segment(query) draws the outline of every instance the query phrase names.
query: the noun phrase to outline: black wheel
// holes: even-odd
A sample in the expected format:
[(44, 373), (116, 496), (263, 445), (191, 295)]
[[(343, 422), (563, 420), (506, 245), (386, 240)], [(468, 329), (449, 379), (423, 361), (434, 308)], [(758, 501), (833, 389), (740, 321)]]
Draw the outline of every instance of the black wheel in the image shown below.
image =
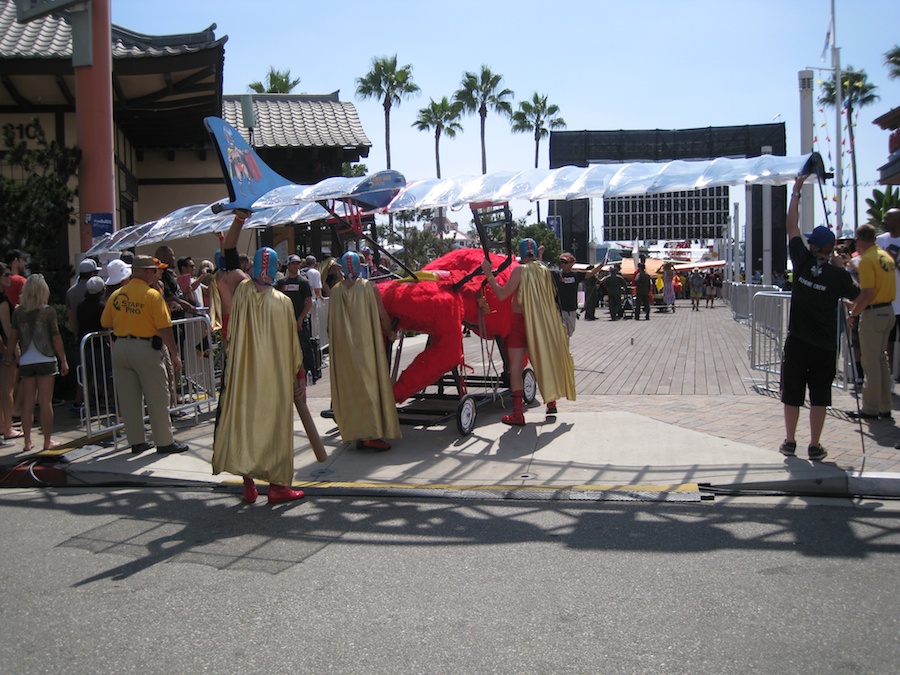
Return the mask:
[(457, 427), (460, 434), (464, 436), (471, 434), (475, 426), (477, 415), (477, 407), (474, 395), (468, 394), (461, 399), (457, 409), (456, 418)]
[(523, 371), (524, 391), (524, 403), (531, 404), (536, 399), (537, 389), (536, 377), (532, 368), (528, 367)]

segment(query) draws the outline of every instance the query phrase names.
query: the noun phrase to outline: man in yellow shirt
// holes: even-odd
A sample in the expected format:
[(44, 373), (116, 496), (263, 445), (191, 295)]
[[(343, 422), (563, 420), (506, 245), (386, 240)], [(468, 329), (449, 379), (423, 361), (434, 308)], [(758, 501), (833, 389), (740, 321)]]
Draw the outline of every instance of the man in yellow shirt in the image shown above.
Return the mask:
[(895, 321), (892, 303), (896, 294), (895, 263), (889, 254), (877, 245), (875, 228), (867, 223), (858, 227), (856, 231), (856, 248), (860, 256), (858, 268), (861, 292), (850, 309), (850, 317), (859, 317), (860, 358), (865, 376), (862, 392), (862, 402), (860, 411), (848, 411), (850, 417), (866, 419), (892, 419), (891, 375), (886, 355), (889, 336)]
[(146, 441), (143, 419), (145, 402), (158, 453), (165, 454), (186, 452), (190, 446), (174, 440), (168, 408), (169, 394), (162, 345), (168, 348), (177, 375), (181, 371), (182, 363), (176, 346), (168, 306), (156, 287), (161, 271), (166, 267), (157, 259), (143, 254), (134, 258), (131, 281), (113, 293), (106, 304), (100, 321), (103, 327), (112, 329), (115, 341), (113, 352), (113, 370), (121, 414), (132, 453), (138, 454), (154, 447)]

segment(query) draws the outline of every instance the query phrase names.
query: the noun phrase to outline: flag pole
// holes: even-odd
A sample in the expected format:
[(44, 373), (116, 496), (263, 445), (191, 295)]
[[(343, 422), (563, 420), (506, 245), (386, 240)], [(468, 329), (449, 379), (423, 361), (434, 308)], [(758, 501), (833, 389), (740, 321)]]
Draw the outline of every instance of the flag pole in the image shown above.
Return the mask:
[(836, 196), (835, 233), (839, 236), (843, 236), (843, 221), (842, 212), (843, 208), (842, 149), (842, 101), (843, 97), (842, 88), (842, 81), (840, 65), (840, 51), (836, 44), (835, 0), (831, 0), (831, 15), (832, 31), (831, 35), (832, 45), (832, 66), (834, 71), (835, 91), (836, 128), (836, 159), (835, 170)]

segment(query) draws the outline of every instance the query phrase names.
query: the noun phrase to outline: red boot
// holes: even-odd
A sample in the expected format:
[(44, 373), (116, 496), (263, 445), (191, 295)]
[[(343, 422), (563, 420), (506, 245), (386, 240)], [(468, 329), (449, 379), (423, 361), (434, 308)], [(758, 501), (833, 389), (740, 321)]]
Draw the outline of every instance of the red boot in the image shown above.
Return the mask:
[(504, 415), (501, 419), (503, 423), (510, 425), (523, 426), (525, 422), (523, 406), (524, 390), (512, 391), (513, 409), (513, 413), (510, 415)]
[(357, 449), (371, 449), (380, 452), (386, 451), (391, 449), (391, 445), (381, 439), (370, 439), (366, 440), (359, 440), (356, 444)]
[(558, 411), (557, 410), (556, 401), (549, 401), (546, 405), (546, 415), (556, 415)]
[(303, 498), (306, 494), (301, 490), (294, 490), (284, 485), (270, 484), (267, 495), (268, 504), (275, 504), (298, 500)]
[(251, 504), (257, 500), (258, 492), (253, 479), (247, 476), (243, 476), (243, 498), (246, 503)]

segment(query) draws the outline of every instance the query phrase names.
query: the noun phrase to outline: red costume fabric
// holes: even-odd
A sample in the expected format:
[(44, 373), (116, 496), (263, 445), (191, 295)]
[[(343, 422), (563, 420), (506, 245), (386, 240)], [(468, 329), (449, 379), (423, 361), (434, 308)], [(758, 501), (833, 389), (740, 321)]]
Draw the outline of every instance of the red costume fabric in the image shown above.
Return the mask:
[[(458, 290), (453, 285), (474, 270), (479, 269), (485, 253), (474, 249), (458, 249), (424, 266), (424, 271), (443, 272), (441, 280), (412, 282), (387, 281), (378, 285), (386, 311), (392, 319), (397, 319), (400, 330), (415, 330), (429, 335), (428, 345), (403, 372), (394, 385), (395, 400), (399, 403), (437, 381), (443, 375), (462, 363), (463, 358), (462, 337), (462, 321), (468, 323), (473, 331), (485, 339), (508, 336), (511, 318), (511, 298), (500, 303), (490, 289), (485, 286), (485, 297), (489, 305), (489, 312), (482, 316), (479, 305), (484, 277), (480, 272)], [(504, 256), (491, 255), (495, 268), (505, 260)], [(503, 284), (511, 272), (511, 266), (498, 276)]]

